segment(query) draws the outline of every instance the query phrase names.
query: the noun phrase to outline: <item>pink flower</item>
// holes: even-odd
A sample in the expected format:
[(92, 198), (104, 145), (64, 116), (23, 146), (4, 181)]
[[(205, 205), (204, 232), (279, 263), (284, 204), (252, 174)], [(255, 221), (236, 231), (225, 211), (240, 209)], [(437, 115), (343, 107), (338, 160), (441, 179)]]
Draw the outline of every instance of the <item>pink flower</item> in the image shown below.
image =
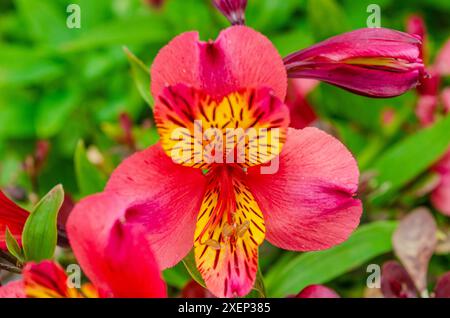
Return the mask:
[[(160, 51), (151, 69), (152, 85), (151, 89), (155, 100), (154, 116), (161, 139), (159, 143), (126, 159), (112, 175), (103, 193), (84, 199), (76, 206), (69, 219), (68, 225), (71, 242), (75, 253), (93, 282), (102, 274), (85, 269), (93, 268), (98, 256), (95, 250), (111, 241), (110, 234), (114, 226), (124, 226), (143, 231), (151, 244), (158, 263), (163, 268), (174, 266), (194, 247), (196, 264), (209, 290), (218, 297), (244, 296), (252, 289), (258, 267), (258, 248), (265, 238), (273, 244), (284, 249), (302, 251), (326, 249), (345, 240), (358, 225), (362, 210), (361, 202), (354, 198), (357, 191), (359, 174), (356, 162), (348, 150), (336, 139), (315, 128), (306, 128), (302, 130), (288, 129), (289, 111), (283, 101), (286, 95), (287, 77), (283, 61), (270, 41), (258, 32), (243, 26), (234, 26), (223, 31), (215, 41), (201, 42), (196, 32), (180, 34)], [(246, 141), (243, 154), (238, 152), (237, 162), (219, 162), (236, 152), (236, 143), (229, 148), (224, 140), (225, 130), (235, 128), (247, 131), (255, 127), (256, 135)], [(194, 131), (202, 124), (201, 134), (211, 129), (215, 132), (210, 142), (197, 138)], [(279, 167), (270, 174), (261, 173), (272, 160), (279, 161)], [(197, 146), (204, 155), (195, 161), (195, 150)], [(253, 151), (254, 146), (263, 146), (271, 151)], [(267, 137), (280, 133), (274, 140)], [(99, 219), (104, 220), (101, 226), (97, 225)]]
[(287, 95), (285, 102), (289, 109), (290, 113), (290, 127), (298, 129), (302, 129), (312, 124), (317, 118), (317, 116), (314, 110), (309, 103), (307, 99), (307, 95), (317, 86), (319, 82), (314, 80), (302, 79), (292, 79), (289, 81)]
[[(145, 236), (136, 229), (132, 229), (128, 226), (119, 222), (115, 224), (109, 233), (108, 241), (104, 241), (100, 231), (94, 233), (91, 222), (84, 222), (85, 228), (79, 230), (83, 233), (88, 230), (92, 236), (99, 236), (87, 243), (93, 244), (79, 248), (78, 229), (70, 228), (69, 234), (79, 258), (79, 262), (85, 272), (91, 279), (92, 284), (88, 283), (83, 285), (78, 289), (67, 284), (68, 280), (67, 274), (56, 262), (46, 260), (40, 263), (27, 263), (22, 273), (23, 279), (12, 282), (0, 288), (0, 298), (15, 298), (19, 297), (38, 298), (57, 298), (110, 297), (166, 297), (166, 287), (160, 275), (159, 269)], [(103, 228), (102, 219), (96, 218), (96, 230)]]
[[(429, 76), (422, 78), (421, 83), (417, 90), (419, 96), (416, 108), (416, 114), (422, 126), (427, 126), (433, 124), (436, 120), (437, 112), (450, 113), (450, 87), (441, 90), (441, 77), (450, 74), (450, 40), (448, 40), (438, 54), (434, 64), (428, 67), (428, 72)], [(431, 169), (438, 173), (440, 180), (436, 187), (431, 194), (431, 200), (434, 206), (442, 213), (450, 216), (450, 149), (442, 159)], [(408, 22), (408, 32), (414, 33), (424, 38), (426, 37), (426, 28), (424, 22), (420, 17), (412, 16)], [(426, 46), (426, 42), (424, 42), (422, 47)], [(425, 51), (425, 47), (421, 50)]]
[(245, 24), (245, 11), (247, 4), (247, 0), (213, 0), (214, 5), (216, 6), (229, 21), (232, 25), (241, 25)]
[(310, 285), (306, 287), (295, 297), (298, 298), (340, 298), (340, 296), (333, 290), (325, 286), (321, 285)]
[(318, 79), (343, 88), (358, 94), (375, 97), (391, 97), (399, 95), (416, 86), (423, 72), (423, 63), (420, 57), (420, 48), (421, 42), (418, 37), (397, 31), (381, 28), (368, 28), (350, 32), (336, 36), (310, 47), (291, 54), (284, 59), (289, 77)]
[(6, 249), (5, 235), (7, 227), (16, 240), (20, 243), (23, 228), (28, 217), (29, 212), (20, 207), (11, 200), (0, 190), (0, 249)]

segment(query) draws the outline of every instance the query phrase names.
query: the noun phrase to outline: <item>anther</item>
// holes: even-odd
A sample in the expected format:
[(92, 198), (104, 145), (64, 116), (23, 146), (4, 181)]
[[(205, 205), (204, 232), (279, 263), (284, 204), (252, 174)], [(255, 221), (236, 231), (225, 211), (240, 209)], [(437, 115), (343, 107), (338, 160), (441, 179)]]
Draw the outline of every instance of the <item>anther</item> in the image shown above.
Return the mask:
[(215, 250), (220, 250), (221, 248), (221, 246), (219, 242), (215, 240), (211, 239), (208, 239), (204, 244), (209, 246), (210, 247)]
[(245, 234), (249, 228), (250, 224), (251, 223), (247, 220), (241, 224), (237, 226), (236, 231), (237, 236), (242, 238)]

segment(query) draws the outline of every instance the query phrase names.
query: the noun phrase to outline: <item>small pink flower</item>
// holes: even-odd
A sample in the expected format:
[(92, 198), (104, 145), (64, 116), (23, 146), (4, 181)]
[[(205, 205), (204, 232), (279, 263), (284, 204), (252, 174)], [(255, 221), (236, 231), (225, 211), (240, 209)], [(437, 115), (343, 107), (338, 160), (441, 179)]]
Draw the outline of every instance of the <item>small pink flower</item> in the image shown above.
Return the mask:
[(245, 24), (245, 11), (247, 4), (247, 0), (213, 0), (214, 4), (230, 22), (231, 24), (236, 25), (241, 25)]
[[(434, 64), (429, 66), (427, 71), (428, 76), (422, 78), (421, 85), (417, 88), (418, 96), (418, 100), (416, 108), (416, 115), (422, 126), (429, 126), (435, 122), (439, 111), (446, 113), (450, 113), (450, 88), (441, 89), (441, 78), (446, 75), (450, 75), (450, 41), (449, 39), (438, 53)], [(431, 195), (431, 200), (434, 207), (444, 214), (450, 216), (450, 149), (442, 159), (431, 169), (439, 174), (439, 182)], [(408, 32), (419, 34), (422, 38), (426, 38), (426, 28), (421, 18), (413, 16), (408, 21)], [(427, 46), (425, 41), (422, 46)], [(422, 48), (422, 51), (426, 49)]]
[[(287, 77), (283, 61), (270, 41), (258, 32), (243, 26), (234, 26), (223, 31), (215, 41), (201, 42), (196, 32), (183, 33), (175, 38), (158, 53), (151, 70), (152, 84), (151, 90), (155, 100), (154, 116), (161, 139), (160, 143), (130, 157), (121, 164), (112, 175), (103, 193), (82, 200), (71, 214), (68, 225), (71, 242), (76, 255), (85, 269), (93, 268), (99, 256), (95, 251), (111, 241), (109, 237), (114, 226), (125, 226), (143, 231), (151, 244), (159, 265), (164, 268), (177, 264), (193, 247), (197, 266), (209, 290), (218, 297), (246, 296), (254, 284), (258, 265), (258, 248), (265, 238), (273, 244), (284, 249), (302, 251), (326, 249), (345, 240), (358, 225), (362, 210), (361, 202), (356, 197), (359, 173), (356, 162), (348, 150), (336, 139), (315, 128), (297, 130), (289, 128), (289, 110), (284, 103), (287, 87)], [(219, 135), (230, 128), (278, 129), (280, 134), (276, 142), (268, 142), (269, 153), (258, 152), (240, 163), (223, 163), (211, 162), (202, 157), (200, 161), (185, 160), (177, 154), (182, 150), (190, 151), (199, 142), (203, 150), (209, 149), (210, 143), (204, 143), (195, 137), (195, 129), (199, 122), (206, 128), (219, 129)], [(279, 158), (279, 168), (271, 174), (261, 174), (261, 166)], [(180, 145), (172, 134), (179, 131), (189, 138)], [(245, 148), (245, 153), (249, 153), (254, 142), (265, 135), (257, 135)], [(102, 274), (86, 270), (93, 283)], [(218, 158), (230, 155), (222, 150)], [(100, 228), (97, 224), (99, 219), (105, 219)]]
[(340, 298), (340, 296), (333, 290), (325, 286), (321, 285), (310, 285), (306, 287), (295, 297), (298, 298)]
[(289, 109), (290, 113), (290, 127), (298, 129), (302, 129), (312, 124), (317, 118), (317, 116), (314, 110), (307, 100), (307, 95), (317, 86), (319, 82), (315, 80), (303, 79), (292, 79), (289, 81), (287, 95), (285, 102)]
[(13, 236), (20, 244), (22, 233), (22, 231), (29, 214), (29, 212), (24, 209), (20, 207), (11, 200), (0, 190), (0, 249), (6, 249), (5, 235), (7, 227)]
[[(144, 298), (149, 297), (167, 297), (166, 287), (145, 236), (136, 229), (119, 222), (113, 225), (109, 232), (105, 233), (103, 219), (95, 218), (95, 224), (91, 222), (94, 216), (89, 219), (84, 220), (82, 229), (69, 227), (69, 235), (80, 264), (92, 283), (83, 284), (79, 289), (67, 285), (68, 278), (66, 272), (57, 263), (48, 260), (38, 263), (27, 263), (22, 273), (22, 279), (10, 283), (0, 288), (0, 298), (78, 298), (117, 297), (121, 298), (134, 297)], [(84, 233), (88, 230), (93, 239), (84, 246), (80, 247), (79, 232)], [(114, 199), (110, 198), (109, 203), (114, 203)], [(74, 221), (79, 222), (76, 215)]]
[(423, 72), (423, 63), (420, 57), (420, 50), (421, 42), (419, 37), (388, 29), (380, 28), (366, 28), (339, 35), (317, 44), (289, 55), (284, 60), (290, 78), (308, 78), (321, 80), (359, 94), (375, 97), (391, 97), (399, 95), (416, 86)]

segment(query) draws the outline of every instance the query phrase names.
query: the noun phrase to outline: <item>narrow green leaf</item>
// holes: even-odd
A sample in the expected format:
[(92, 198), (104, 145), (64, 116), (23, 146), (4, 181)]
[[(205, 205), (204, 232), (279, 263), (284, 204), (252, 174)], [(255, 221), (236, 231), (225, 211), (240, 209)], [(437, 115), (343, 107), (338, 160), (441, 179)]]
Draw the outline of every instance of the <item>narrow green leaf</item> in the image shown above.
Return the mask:
[(363, 264), (373, 258), (384, 253), (391, 251), (392, 248), (391, 237), (397, 225), (397, 222), (387, 221), (381, 221), (361, 226), (347, 241), (330, 249), (321, 251), (304, 253), (295, 257), (281, 268), (278, 266), (276, 271), (270, 270), (265, 277), (266, 286), (269, 297), (285, 297), (291, 294), (296, 294), (305, 287), (311, 284), (320, 284), (325, 283)]
[(64, 200), (64, 191), (62, 185), (57, 185), (48, 193), (41, 200), (34, 208), (27, 220), (25, 224), (22, 236), (23, 249), (26, 261), (39, 261), (52, 258), (57, 242), (57, 216)]
[(140, 94), (149, 106), (153, 109), (153, 98), (150, 92), (150, 72), (148, 67), (127, 48), (124, 46), (124, 50), (128, 58), (132, 71), (133, 79), (138, 90)]
[(266, 298), (266, 292), (263, 277), (261, 272), (259, 268), (258, 270), (253, 288), (252, 289), (249, 294), (244, 297), (246, 298)]
[(371, 198), (374, 204), (380, 204), (387, 201), (395, 192), (417, 177), (436, 162), (445, 152), (450, 145), (450, 114), (436, 123), (432, 126), (409, 136), (392, 147), (383, 154), (374, 164), (372, 168), (377, 175), (371, 182), (372, 186), (379, 189), (372, 194)]
[(81, 139), (78, 143), (75, 153), (75, 170), (77, 181), (81, 196), (86, 196), (95, 193), (100, 192), (103, 190), (107, 180), (105, 175), (100, 171), (88, 160), (84, 143)]
[(182, 261), (190, 275), (197, 283), (206, 288), (205, 282), (204, 281), (200, 273), (197, 268), (195, 261), (194, 250), (191, 250), (191, 251)]
[(17, 241), (13, 236), (9, 230), (9, 228), (6, 228), (5, 237), (6, 245), (9, 252), (21, 262), (24, 262), (24, 257), (22, 249), (19, 245)]
[(166, 283), (170, 286), (176, 287), (176, 288), (180, 289), (184, 288), (191, 278), (184, 265), (180, 262), (180, 263), (171, 268), (167, 269), (163, 271), (163, 277)]

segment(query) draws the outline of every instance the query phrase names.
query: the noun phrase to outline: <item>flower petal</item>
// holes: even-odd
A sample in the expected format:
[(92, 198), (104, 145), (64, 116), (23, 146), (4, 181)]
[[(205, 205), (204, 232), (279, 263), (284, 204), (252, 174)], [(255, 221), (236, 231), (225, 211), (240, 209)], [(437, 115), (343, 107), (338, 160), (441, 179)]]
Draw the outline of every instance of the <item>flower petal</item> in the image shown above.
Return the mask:
[[(100, 292), (102, 296), (109, 297), (162, 297), (166, 295), (164, 283), (161, 278), (158, 265), (155, 259), (143, 225), (134, 222), (129, 214), (129, 207), (123, 198), (112, 193), (102, 193), (88, 197), (77, 204), (69, 218), (67, 226), (69, 239), (75, 255), (83, 270)], [(120, 217), (117, 211), (125, 211)]]
[[(230, 176), (214, 173), (210, 175), (208, 185), (197, 222), (194, 245), (196, 264), (209, 290), (217, 297), (230, 297), (243, 296), (250, 292), (255, 280), (258, 267), (258, 247), (263, 242), (265, 234), (265, 228), (263, 216), (248, 187), (240, 180), (241, 176), (237, 173)], [(227, 198), (224, 193), (230, 194)]]
[(175, 163), (163, 152), (162, 147), (158, 144), (127, 158), (113, 173), (106, 187), (105, 192), (117, 194), (121, 197), (117, 206), (110, 206), (110, 210), (101, 213), (115, 214), (115, 221), (125, 215), (130, 222), (140, 223), (144, 225), (154, 253), (161, 268), (171, 267), (179, 262), (192, 248), (196, 219), (205, 189), (205, 179), (201, 170), (184, 167)]
[(245, 11), (247, 4), (247, 0), (213, 0), (214, 4), (230, 22), (231, 24), (236, 25), (245, 25)]
[(439, 183), (432, 193), (431, 196), (431, 200), (435, 208), (444, 214), (450, 216), (450, 150), (433, 168), (439, 175), (440, 179)]
[(19, 280), (11, 282), (4, 286), (0, 286), (0, 298), (26, 298), (23, 282), (23, 280)]
[(206, 94), (193, 88), (182, 84), (165, 88), (156, 103), (154, 113), (162, 146), (166, 153), (175, 163), (198, 168), (205, 168), (214, 163), (228, 163), (248, 166), (261, 164), (269, 161), (278, 155), (284, 142), (285, 136), (289, 122), (289, 113), (287, 108), (268, 88), (246, 89), (228, 95), (221, 100), (216, 101)]
[(414, 34), (418, 36), (419, 36), (422, 41), (420, 56), (423, 60), (423, 58), (426, 52), (425, 47), (426, 38), (427, 32), (425, 23), (422, 17), (418, 15), (413, 15), (408, 18), (407, 23), (407, 33)]
[(431, 95), (421, 95), (419, 97), (415, 111), (418, 118), (422, 126), (426, 126), (430, 125), (434, 123), (436, 118), (436, 111), (438, 104), (438, 100), (437, 96)]
[(281, 57), (271, 42), (263, 35), (245, 26), (233, 26), (221, 32), (216, 41), (201, 42), (197, 33), (191, 32), (180, 35), (175, 38), (159, 52), (153, 63), (151, 71), (152, 83), (151, 90), (154, 97), (159, 96), (165, 86), (183, 83), (204, 91), (215, 98), (220, 99), (226, 95), (243, 88), (270, 87), (280, 100), (284, 100), (286, 94), (287, 82), (286, 72)]
[(439, 278), (435, 288), (435, 297), (438, 298), (450, 298), (450, 272), (447, 272)]
[(20, 244), (20, 242), (23, 228), (27, 218), (28, 218), (29, 212), (20, 207), (11, 200), (0, 190), (0, 249), (6, 249), (5, 234), (7, 227), (11, 233)]
[(417, 298), (417, 293), (414, 283), (407, 272), (398, 262), (394, 261), (389, 261), (383, 264), (381, 279), (381, 289), (384, 297), (389, 298)]
[(381, 28), (366, 28), (339, 35), (310, 47), (287, 56), (284, 60), (289, 77), (318, 79), (343, 88), (358, 94), (375, 97), (390, 97), (399, 95), (418, 84), (424, 68), (420, 55), (421, 41), (415, 36), (393, 30)]
[(295, 297), (298, 298), (340, 298), (340, 296), (333, 290), (325, 286), (321, 285), (310, 285), (306, 287)]
[(357, 190), (359, 173), (356, 162), (349, 151), (338, 140), (315, 128), (306, 128), (302, 130), (289, 129), (286, 143), (280, 155), (279, 168), (274, 174), (262, 174), (257, 167), (249, 169), (246, 180), (264, 215), (267, 229), (267, 239), (276, 246), (290, 250), (304, 251), (325, 249), (345, 241), (358, 224), (362, 211), (362, 206), (360, 201), (354, 198)]
[(437, 57), (436, 58), (435, 66), (438, 73), (442, 76), (446, 76), (450, 75), (450, 38), (444, 45), (441, 49)]
[(288, 91), (286, 99), (286, 104), (290, 111), (290, 127), (298, 129), (302, 129), (308, 126), (316, 120), (317, 116), (314, 110), (310, 105), (306, 97), (308, 93), (316, 87), (319, 82), (315, 80), (301, 79), (290, 79), (288, 87)]
[(52, 261), (47, 260), (39, 263), (27, 263), (23, 271), (23, 280), (26, 296), (30, 298), (78, 298), (83, 296), (74, 288), (70, 288), (67, 283), (68, 277), (66, 273), (60, 265)]

